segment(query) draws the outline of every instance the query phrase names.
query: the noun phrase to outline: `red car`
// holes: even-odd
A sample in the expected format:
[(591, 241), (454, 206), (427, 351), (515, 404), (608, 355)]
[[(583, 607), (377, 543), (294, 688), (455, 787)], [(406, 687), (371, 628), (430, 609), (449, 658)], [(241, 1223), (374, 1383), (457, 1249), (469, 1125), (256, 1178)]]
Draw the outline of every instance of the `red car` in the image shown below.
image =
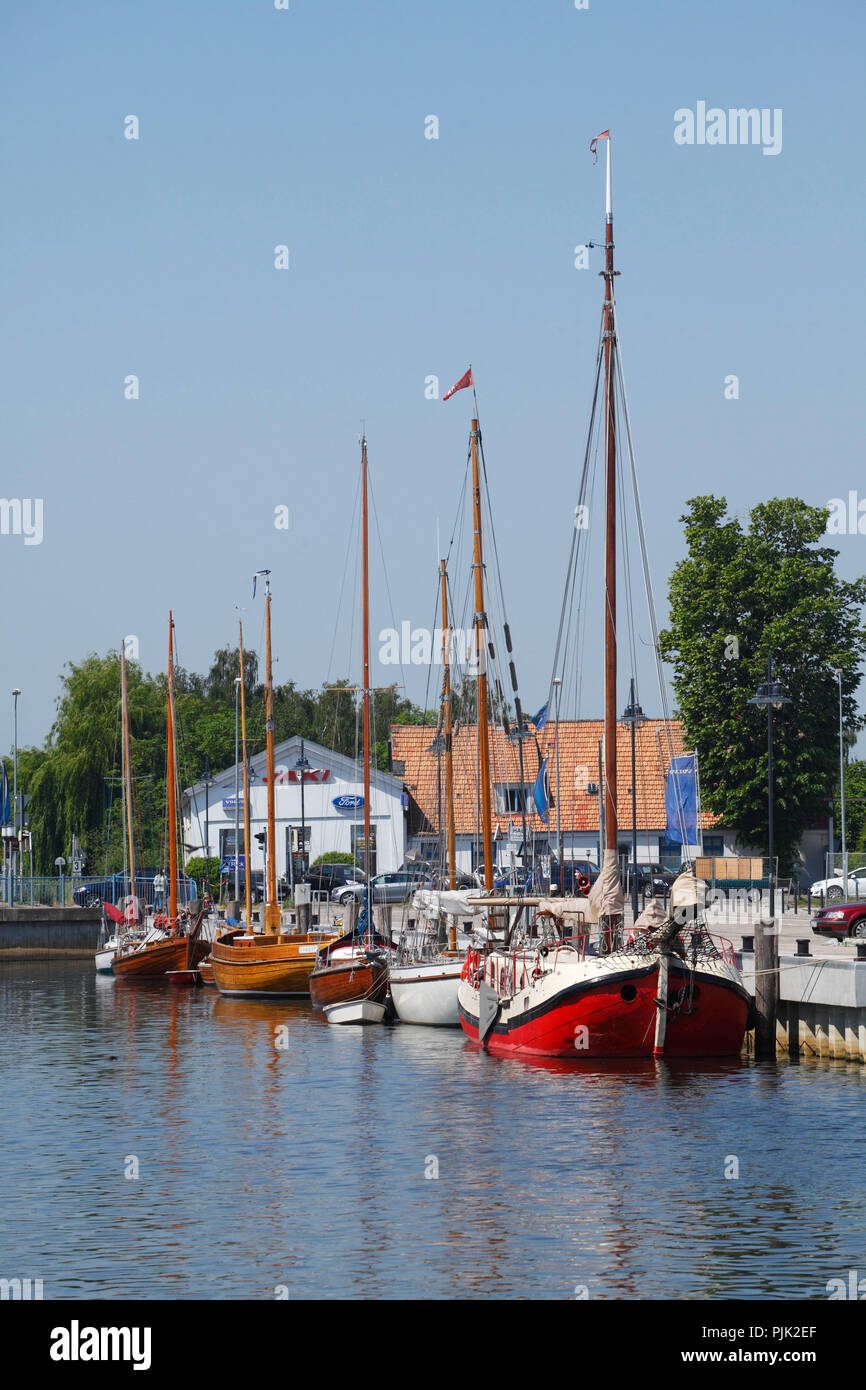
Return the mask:
[(812, 928), (815, 933), (832, 936), (866, 938), (866, 901), (862, 900), (858, 902), (834, 903), (819, 909), (812, 919)]

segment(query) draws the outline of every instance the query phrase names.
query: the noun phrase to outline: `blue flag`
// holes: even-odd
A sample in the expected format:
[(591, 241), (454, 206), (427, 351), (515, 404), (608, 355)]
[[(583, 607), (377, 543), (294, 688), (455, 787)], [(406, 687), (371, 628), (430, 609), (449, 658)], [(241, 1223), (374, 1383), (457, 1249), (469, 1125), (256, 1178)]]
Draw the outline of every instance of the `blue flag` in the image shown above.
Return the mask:
[(666, 837), (669, 842), (694, 845), (699, 841), (697, 825), (697, 779), (695, 754), (672, 758), (667, 776), (665, 796), (666, 818)]
[(547, 824), (549, 820), (549, 795), (547, 782), (548, 774), (548, 757), (546, 756), (539, 770), (532, 794), (537, 813), (542, 820)]
[(8, 779), (4, 760), (2, 775), (2, 786), (0, 786), (0, 825), (6, 826), (11, 823), (10, 796)]
[(547, 710), (548, 706), (546, 702), (531, 721), (539, 733), (544, 728), (547, 721)]

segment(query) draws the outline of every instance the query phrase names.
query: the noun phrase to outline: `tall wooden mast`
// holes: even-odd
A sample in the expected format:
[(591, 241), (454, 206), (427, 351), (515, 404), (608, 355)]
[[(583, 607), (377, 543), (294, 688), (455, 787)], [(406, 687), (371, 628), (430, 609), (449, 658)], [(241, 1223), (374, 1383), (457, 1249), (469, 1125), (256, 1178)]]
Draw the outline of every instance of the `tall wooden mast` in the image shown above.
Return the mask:
[[(246, 918), (246, 928), (248, 935), (253, 930), (251, 910), (250, 836), (250, 817), (249, 774), (246, 736), (245, 709), (244, 659), (242, 621), (239, 621), (239, 662), (240, 672), (241, 732), (243, 767), (244, 829), (244, 852), (245, 864), (244, 871)], [(238, 849), (236, 844), (235, 848), (236, 854)]]
[(276, 881), (275, 783), (273, 691), (271, 633), (271, 598), (269, 577), (266, 576), (266, 748), (267, 770), (267, 867), (268, 881), (267, 886), (266, 929), (274, 929), (279, 936), (280, 918), (280, 908), (277, 900)]
[(364, 821), (364, 833), (365, 853), (364, 864), (366, 889), (365, 894), (368, 936), (372, 945), (373, 933), (369, 885), (370, 878), (370, 701), (369, 600), (368, 533), (368, 482), (367, 445), (365, 435), (362, 439), (362, 594), (363, 690), (362, 694), (363, 728)]
[(480, 434), (478, 418), (472, 420), (470, 443), (472, 468), (474, 532), (475, 616), (477, 667), (477, 717), (481, 795), (482, 834), (485, 888), (490, 892), (493, 887), (493, 853), (487, 674), (487, 623), (484, 602), (484, 584), (481, 495), (478, 454)]
[(127, 848), (129, 856), (130, 895), (135, 897), (135, 847), (132, 780), (131, 745), (129, 723), (127, 675), (125, 653), (125, 642), (121, 644), (122, 726), (123, 752), (122, 758), (123, 768), (124, 802), (127, 836)]
[(616, 741), (617, 737), (616, 566), (616, 454), (615, 375), (616, 353), (614, 307), (614, 278), (610, 134), (606, 138), (606, 210), (604, 332), (606, 468), (605, 673), (604, 733), (605, 737), (605, 849), (618, 850)]
[(447, 841), (449, 890), (454, 891), (456, 883), (455, 846), (455, 824), (453, 778), (451, 688), (450, 665), (450, 638), (448, 608), (446, 562), (443, 558), (440, 562), (444, 676), (443, 689), (445, 749), (446, 761), (446, 791)]
[(177, 924), (177, 908), (178, 870), (177, 855), (176, 752), (175, 734), (173, 664), (173, 617), (170, 611), (167, 693), (167, 789), (169, 856), (169, 919), (173, 930)]

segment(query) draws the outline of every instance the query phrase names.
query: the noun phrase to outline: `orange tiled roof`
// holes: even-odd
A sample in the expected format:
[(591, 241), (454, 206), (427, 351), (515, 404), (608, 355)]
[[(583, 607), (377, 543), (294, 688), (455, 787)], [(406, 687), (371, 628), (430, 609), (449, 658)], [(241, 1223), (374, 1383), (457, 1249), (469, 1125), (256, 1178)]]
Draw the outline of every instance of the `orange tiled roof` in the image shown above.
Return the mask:
[[(587, 794), (586, 785), (599, 782), (598, 750), (603, 731), (602, 720), (560, 721), (559, 729), (560, 792), (563, 832), (598, 832), (598, 796)], [(645, 830), (665, 829), (665, 783), (670, 757), (683, 754), (683, 731), (678, 720), (666, 726), (663, 720), (650, 720), (636, 729), (636, 776), (638, 792), (638, 828)], [(405, 786), (431, 830), (438, 831), (437, 756), (429, 750), (436, 731), (429, 726), (391, 725), (392, 758), (405, 764)], [(476, 726), (460, 726), (453, 738), (453, 757), (456, 834), (475, 834), (478, 829), (478, 750)], [(491, 780), (496, 785), (520, 786), (519, 748), (508, 740), (500, 726), (490, 726)], [(618, 818), (622, 831), (632, 828), (630, 728), (617, 724)], [(554, 725), (552, 721), (537, 735), (524, 741), (524, 783), (531, 786), (537, 778), (540, 761), (549, 753), (551, 797), (555, 797)], [(494, 819), (505, 829), (508, 823), (521, 823), (521, 814), (497, 811), (494, 799)], [(541, 833), (548, 828), (536, 813), (527, 817), (527, 827)], [(704, 811), (704, 829), (717, 824), (718, 818)], [(445, 763), (442, 759), (442, 798), (445, 794)], [(551, 809), (550, 827), (555, 827), (555, 811)]]

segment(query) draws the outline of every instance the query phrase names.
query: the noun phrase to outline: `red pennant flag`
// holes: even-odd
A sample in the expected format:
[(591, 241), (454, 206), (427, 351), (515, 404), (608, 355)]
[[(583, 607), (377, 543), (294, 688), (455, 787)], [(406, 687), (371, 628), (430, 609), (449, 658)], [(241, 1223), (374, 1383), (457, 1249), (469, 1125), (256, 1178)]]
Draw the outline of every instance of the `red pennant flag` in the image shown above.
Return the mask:
[(443, 402), (450, 398), (456, 392), (460, 390), (474, 385), (471, 367), (450, 390), (443, 396)]
[(590, 145), (590, 150), (594, 157), (594, 163), (598, 163), (597, 142), (602, 139), (610, 139), (610, 132), (609, 129), (595, 136)]

